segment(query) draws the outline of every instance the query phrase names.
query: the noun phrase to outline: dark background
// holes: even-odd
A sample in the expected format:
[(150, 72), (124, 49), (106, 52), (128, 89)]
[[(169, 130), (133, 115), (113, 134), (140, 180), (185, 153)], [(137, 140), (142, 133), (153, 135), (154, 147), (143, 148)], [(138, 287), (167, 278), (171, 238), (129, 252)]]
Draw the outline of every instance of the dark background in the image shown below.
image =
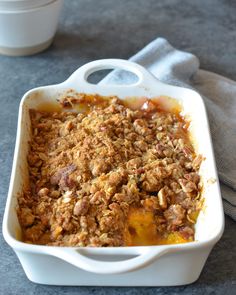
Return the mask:
[[(66, 0), (61, 17), (58, 31), (53, 44), (49, 49), (42, 53), (31, 57), (21, 57), (13, 58), (0, 56), (0, 199), (0, 220), (2, 220), (9, 183), (16, 130), (18, 106), (22, 95), (28, 90), (37, 86), (58, 83), (66, 79), (75, 69), (89, 61), (102, 58), (122, 58), (127, 59), (156, 37), (160, 36), (168, 39), (171, 44), (180, 49), (194, 53), (200, 58), (201, 68), (224, 75), (236, 81), (236, 1), (230, 0), (164, 0), (98, 0)], [(110, 288), (88, 287), (60, 287), (36, 285), (27, 279), (18, 260), (13, 252), (0, 235), (0, 294), (84, 294), (191, 294), (236, 294), (236, 223), (226, 216), (226, 225), (224, 235), (211, 254), (198, 281), (192, 285), (180, 287), (156, 288)]]

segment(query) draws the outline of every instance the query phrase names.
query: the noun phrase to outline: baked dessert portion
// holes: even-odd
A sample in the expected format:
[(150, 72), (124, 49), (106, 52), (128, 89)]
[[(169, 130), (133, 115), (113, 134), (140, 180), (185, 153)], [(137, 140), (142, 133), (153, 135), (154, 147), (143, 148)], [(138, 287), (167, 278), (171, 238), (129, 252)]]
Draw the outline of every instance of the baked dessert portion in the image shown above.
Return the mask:
[(189, 122), (181, 116), (179, 108), (165, 110), (158, 99), (142, 99), (123, 101), (116, 97), (102, 97), (98, 95), (75, 94), (64, 98), (62, 102), (63, 111), (49, 112), (30, 110), (32, 129), (32, 137), (29, 144), (28, 163), (30, 185), (18, 198), (18, 215), (22, 230), (22, 240), (28, 243), (62, 246), (121, 246), (154, 245), (194, 241), (194, 225), (202, 205), (200, 178), (198, 172), (202, 159), (201, 155), (196, 155), (188, 132)]

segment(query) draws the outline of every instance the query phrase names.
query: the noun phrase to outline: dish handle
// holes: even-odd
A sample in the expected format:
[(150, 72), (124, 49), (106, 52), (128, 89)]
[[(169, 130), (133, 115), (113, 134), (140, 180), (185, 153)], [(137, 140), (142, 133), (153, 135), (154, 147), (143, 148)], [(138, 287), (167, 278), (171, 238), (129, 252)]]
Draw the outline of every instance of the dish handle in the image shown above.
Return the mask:
[[(161, 256), (169, 251), (169, 249), (146, 247), (142, 248), (142, 251), (134, 257), (119, 261), (101, 261), (101, 257), (97, 260), (88, 256), (90, 251), (87, 252), (86, 249), (70, 248), (58, 248), (52, 247), (54, 248), (49, 254), (57, 257), (77, 267), (86, 271), (98, 274), (120, 274), (136, 270), (144, 267), (148, 265)], [(104, 255), (100, 254), (104, 257)]]
[(76, 83), (82, 87), (101, 87), (100, 84), (92, 84), (88, 82), (88, 77), (93, 73), (97, 71), (111, 69), (115, 69), (124, 70), (132, 73), (138, 77), (138, 81), (134, 83), (130, 84), (118, 85), (111, 85), (110, 83), (106, 83), (102, 84), (102, 87), (128, 88), (139, 87), (145, 87), (145, 85), (149, 85), (151, 83), (162, 83), (156, 79), (151, 73), (142, 66), (136, 63), (129, 61), (121, 59), (102, 59), (100, 60), (93, 61), (84, 65), (77, 70), (69, 77), (68, 81)]

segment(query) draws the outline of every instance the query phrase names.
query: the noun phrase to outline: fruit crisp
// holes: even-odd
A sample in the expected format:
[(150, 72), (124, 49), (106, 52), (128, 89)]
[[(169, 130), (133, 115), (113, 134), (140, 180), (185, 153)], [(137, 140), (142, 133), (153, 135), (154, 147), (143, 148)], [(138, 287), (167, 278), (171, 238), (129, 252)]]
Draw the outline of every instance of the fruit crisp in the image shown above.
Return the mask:
[(64, 98), (62, 102), (63, 111), (50, 112), (30, 110), (32, 133), (28, 154), (29, 186), (18, 198), (19, 204), (18, 215), (22, 230), (23, 240), (28, 243), (62, 246), (120, 246), (153, 245), (194, 241), (194, 225), (202, 205), (200, 178), (198, 172), (202, 159), (201, 155), (196, 155), (188, 131), (189, 122), (181, 115), (179, 109), (165, 110), (157, 99), (137, 99), (136, 104), (116, 97), (102, 97), (98, 95), (75, 94)]

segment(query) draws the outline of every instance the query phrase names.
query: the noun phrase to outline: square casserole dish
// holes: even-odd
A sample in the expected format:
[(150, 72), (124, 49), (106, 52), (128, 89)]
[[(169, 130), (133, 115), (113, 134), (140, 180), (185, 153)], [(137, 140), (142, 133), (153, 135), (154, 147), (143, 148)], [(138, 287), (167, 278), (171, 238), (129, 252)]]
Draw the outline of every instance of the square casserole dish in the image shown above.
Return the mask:
[[(64, 82), (60, 84), (36, 88), (28, 92), (23, 96), (19, 110), (18, 127), (13, 165), (8, 196), (3, 223), (3, 232), (5, 240), (13, 249), (18, 257), (27, 276), (31, 281), (42, 284), (62, 285), (118, 286), (168, 286), (189, 284), (197, 280), (211, 250), (223, 233), (224, 223), (223, 209), (212, 146), (206, 112), (203, 101), (199, 94), (189, 89), (171, 86), (162, 83), (140, 65), (123, 60), (113, 59), (93, 61), (83, 66), (76, 71)], [(151, 98), (161, 96), (167, 96), (177, 99), (182, 106), (183, 113), (191, 120), (190, 131), (194, 139), (194, 144), (196, 152), (203, 155), (205, 159), (201, 165), (200, 172), (203, 183), (204, 208), (200, 212), (195, 228), (195, 241), (183, 244), (149, 246), (92, 248), (94, 247), (61, 247), (27, 244), (20, 240), (20, 227), (17, 216), (17, 194), (21, 193), (28, 180), (27, 157), (28, 145), (31, 135), (31, 130), (29, 112), (30, 107), (35, 109), (45, 103), (57, 102), (59, 96), (69, 88), (81, 93), (97, 94), (105, 96), (115, 95), (122, 99), (130, 96)], [(138, 76), (138, 82), (130, 85), (99, 85), (91, 84), (86, 80), (90, 74), (99, 70), (117, 68), (129, 71)]]

